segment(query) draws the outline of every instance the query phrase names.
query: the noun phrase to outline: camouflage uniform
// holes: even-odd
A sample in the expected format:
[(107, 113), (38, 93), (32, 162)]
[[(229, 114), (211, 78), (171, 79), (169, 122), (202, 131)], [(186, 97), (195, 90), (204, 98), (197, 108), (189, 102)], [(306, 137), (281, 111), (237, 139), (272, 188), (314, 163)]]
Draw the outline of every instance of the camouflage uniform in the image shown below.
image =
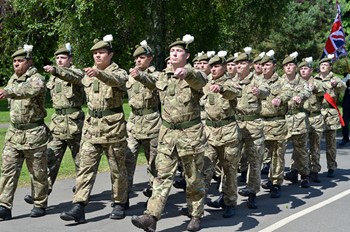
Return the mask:
[[(222, 191), (224, 194), (224, 202), (226, 206), (236, 206), (237, 200), (237, 174), (238, 164), (240, 160), (240, 138), (241, 136), (237, 122), (235, 120), (235, 112), (236, 102), (235, 100), (240, 93), (239, 89), (235, 88), (232, 79), (226, 74), (215, 80), (211, 78), (208, 84), (203, 89), (204, 95), (202, 99), (207, 116), (205, 130), (208, 137), (208, 146), (205, 151), (204, 162), (204, 168), (203, 172), (205, 177), (206, 190), (208, 190), (212, 178), (214, 173), (217, 162), (223, 170), (223, 175)], [(209, 87), (215, 84), (221, 86), (222, 90), (220, 93), (215, 93), (210, 91)]]
[[(305, 80), (301, 78), (299, 74), (296, 74), (294, 80), (289, 81), (285, 73), (282, 77), (284, 81), (286, 87), (291, 91), (292, 97), (299, 96), (302, 100), (300, 104), (298, 104), (292, 99), (288, 101), (288, 110), (286, 116), (286, 121), (287, 121), (290, 139), (293, 145), (293, 149), (292, 158), (298, 168), (299, 173), (302, 177), (303, 180), (309, 176), (309, 157), (307, 153), (307, 141), (309, 126), (309, 121), (307, 116), (304, 111), (303, 104), (311, 95), (311, 91), (308, 84)], [(292, 171), (296, 169), (292, 169)]]
[[(265, 146), (271, 155), (271, 164), (268, 178), (272, 183), (274, 185), (281, 186), (283, 182), (284, 178), (283, 179), (285, 161), (284, 157), (286, 149), (286, 145), (288, 136), (288, 129), (285, 117), (288, 107), (288, 102), (291, 97), (290, 90), (284, 86), (284, 81), (275, 72), (269, 79), (265, 79), (265, 81), (268, 85), (270, 89), (270, 95), (266, 99), (262, 101), (261, 114), (263, 121), (264, 126)], [(282, 100), (279, 106), (272, 105), (272, 100), (276, 98)]]
[(185, 79), (179, 79), (175, 77), (173, 71), (169, 69), (160, 74), (159, 79), (156, 83), (162, 106), (162, 117), (163, 121), (159, 132), (158, 151), (156, 159), (156, 167), (159, 175), (154, 179), (152, 196), (149, 200), (145, 214), (153, 216), (159, 220), (163, 211), (172, 183), (177, 167), (179, 158), (183, 165), (186, 183), (187, 183), (186, 196), (188, 207), (188, 211), (191, 216), (197, 218), (203, 216), (205, 191), (204, 180), (202, 175), (203, 163), (203, 158), (206, 141), (203, 125), (200, 118), (200, 108), (199, 101), (202, 94), (202, 87), (207, 83), (201, 72), (187, 66), (185, 68), (187, 72)]
[[(314, 77), (309, 77), (311, 78), (307, 81), (310, 86), (313, 86), (312, 91), (312, 95), (305, 101), (303, 106), (309, 117), (310, 128), (309, 133), (309, 144), (310, 168), (310, 172), (318, 173), (321, 169), (320, 160), (320, 150), (321, 140), (322, 134), (324, 130), (324, 121), (323, 117), (321, 113), (324, 91), (322, 84), (319, 80), (314, 79)], [(294, 169), (293, 164), (292, 165), (292, 169)]]
[[(328, 170), (334, 170), (337, 168), (336, 155), (336, 130), (341, 128), (341, 127), (337, 110), (335, 109), (324, 99), (323, 102), (323, 108), (321, 112), (324, 118), (325, 126), (326, 151), (327, 165)], [(346, 84), (343, 82), (331, 72), (323, 79), (320, 74), (316, 75), (314, 79), (319, 80), (322, 82), (323, 87), (328, 94), (337, 102), (340, 93), (344, 92), (346, 88)], [(337, 83), (334, 88), (331, 84), (331, 80), (333, 80)]]
[(83, 72), (73, 66), (69, 68), (65, 67), (55, 67), (55, 74), (51, 75), (46, 87), (50, 90), (50, 92), (55, 112), (52, 116), (51, 120), (50, 129), (53, 135), (53, 140), (48, 145), (48, 163), (49, 191), (51, 191), (60, 167), (62, 159), (68, 146), (70, 149), (75, 165), (76, 174), (79, 169), (79, 149), (84, 118), (84, 113), (81, 109), (81, 107), (84, 103), (85, 96), (83, 87), (81, 83), (83, 76)]
[(6, 91), (10, 109), (10, 118), (11, 122), (5, 137), (5, 145), (3, 150), (2, 163), (2, 173), (0, 181), (0, 205), (12, 209), (14, 196), (23, 163), (25, 159), (31, 177), (32, 185), (32, 194), (34, 202), (34, 206), (40, 208), (46, 208), (47, 204), (48, 183), (47, 174), (47, 159), (46, 154), (47, 144), (51, 138), (50, 132), (44, 123), (44, 119), (46, 115), (46, 111), (44, 107), (46, 90), (45, 86), (44, 77), (38, 73), (36, 68), (31, 67), (21, 77), (14, 74), (10, 79), (7, 86), (4, 90)]
[(140, 145), (143, 145), (146, 158), (148, 162), (147, 174), (148, 174), (150, 187), (152, 186), (153, 180), (157, 174), (155, 166), (155, 160), (157, 152), (157, 146), (159, 130), (161, 125), (161, 119), (159, 109), (159, 105), (160, 103), (158, 93), (156, 90), (155, 83), (157, 81), (159, 73), (155, 71), (155, 67), (151, 66), (141, 73), (137, 80), (131, 77), (126, 84), (129, 100), (129, 104), (131, 108), (131, 112), (127, 124), (128, 137), (127, 140), (128, 144), (126, 152), (126, 165), (128, 173), (129, 190), (130, 192), (133, 182), (133, 178), (136, 166)]
[[(245, 152), (244, 156), (247, 158), (248, 167), (247, 180), (247, 191), (253, 194), (260, 192), (260, 182), (261, 178), (260, 171), (263, 153), (264, 151), (264, 141), (263, 124), (260, 115), (262, 105), (261, 104), (262, 99), (267, 97), (269, 94), (268, 86), (264, 81), (258, 80), (254, 77), (252, 71), (248, 76), (238, 82), (238, 84), (242, 90), (242, 95), (238, 99), (237, 108), (237, 113), (236, 117), (238, 121), (238, 124), (241, 129), (242, 135), (243, 148)], [(259, 97), (252, 94), (252, 89), (253, 87), (258, 87), (260, 91)]]
[[(99, 74), (95, 77), (84, 76), (82, 83), (84, 86), (87, 100), (88, 110), (88, 114), (85, 119), (83, 128), (82, 139), (80, 150), (80, 167), (76, 181), (76, 191), (73, 199), (73, 203), (82, 203), (87, 204), (94, 183), (102, 153), (106, 154), (110, 168), (112, 185), (112, 202), (119, 204), (124, 204), (128, 201), (127, 186), (127, 171), (125, 165), (126, 133), (126, 123), (122, 107), (125, 84), (127, 80), (127, 73), (116, 64), (112, 62), (108, 67), (103, 70), (98, 70)], [(93, 68), (97, 69), (95, 65)]]

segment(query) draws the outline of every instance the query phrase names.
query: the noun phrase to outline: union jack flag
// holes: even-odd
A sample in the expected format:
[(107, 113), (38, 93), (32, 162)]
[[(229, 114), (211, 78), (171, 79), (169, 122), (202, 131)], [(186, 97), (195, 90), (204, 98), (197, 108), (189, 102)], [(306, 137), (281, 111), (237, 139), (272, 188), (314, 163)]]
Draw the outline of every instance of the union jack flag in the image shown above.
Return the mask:
[(321, 59), (329, 54), (334, 54), (334, 57), (333, 62), (337, 60), (339, 58), (347, 55), (347, 53), (345, 49), (345, 35), (342, 24), (341, 17), (341, 10), (338, 1), (336, 2), (337, 8), (337, 14), (334, 21), (331, 31), (330, 35), (329, 35), (327, 40), (325, 46)]

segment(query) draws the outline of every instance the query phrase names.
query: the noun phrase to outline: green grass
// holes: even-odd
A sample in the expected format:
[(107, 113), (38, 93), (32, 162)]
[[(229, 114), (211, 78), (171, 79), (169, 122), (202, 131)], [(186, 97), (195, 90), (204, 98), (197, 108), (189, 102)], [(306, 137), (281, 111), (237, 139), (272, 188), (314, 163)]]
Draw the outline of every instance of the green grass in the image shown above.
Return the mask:
[[(61, 164), (60, 170), (58, 176), (58, 180), (60, 179), (71, 178), (75, 176), (75, 169), (73, 160), (69, 149), (67, 149)], [(5, 124), (9, 123), (9, 113), (7, 107), (7, 101), (0, 101), (0, 124)], [(26, 167), (25, 162), (24, 163), (22, 169), (20, 178), (19, 182), (19, 186), (30, 186), (30, 176)], [(99, 167), (99, 172), (105, 172), (109, 171), (109, 168), (106, 156), (103, 154)], [(4, 145), (4, 140), (7, 128), (0, 128), (0, 144), (1, 152)], [(138, 164), (144, 164), (147, 162), (142, 149), (138, 157)], [(49, 123), (54, 110), (53, 108), (47, 108), (48, 115), (45, 119), (45, 122)], [(130, 106), (125, 102), (123, 106), (126, 118), (128, 118), (130, 111)], [(82, 109), (87, 113), (87, 108), (85, 107)], [(3, 162), (1, 158), (0, 164)]]

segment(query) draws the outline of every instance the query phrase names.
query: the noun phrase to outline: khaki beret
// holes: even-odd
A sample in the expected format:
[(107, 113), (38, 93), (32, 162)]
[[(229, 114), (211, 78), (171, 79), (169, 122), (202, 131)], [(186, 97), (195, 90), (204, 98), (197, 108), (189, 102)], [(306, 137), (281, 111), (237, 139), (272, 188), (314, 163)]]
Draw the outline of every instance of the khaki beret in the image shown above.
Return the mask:
[(90, 51), (96, 50), (100, 49), (105, 48), (108, 50), (111, 50), (112, 48), (112, 43), (111, 43), (113, 40), (113, 36), (111, 35), (107, 35), (102, 38), (104, 39), (100, 41), (97, 39), (94, 40), (94, 44), (91, 48)]
[(306, 66), (310, 68), (312, 68), (312, 64), (313, 60), (312, 57), (306, 57), (308, 58), (304, 58), (303, 57), (302, 62), (299, 63), (298, 68), (300, 68)]
[(330, 64), (334, 63), (333, 62), (334, 54), (330, 54), (326, 57), (322, 58), (319, 62), (319, 64), (326, 62)]
[(176, 39), (177, 40), (169, 45), (169, 49), (175, 46), (181, 47), (185, 50), (187, 51), (188, 49), (189, 44), (193, 42), (194, 41), (194, 37), (188, 34), (184, 35), (181, 41), (180, 38)]
[(23, 47), (19, 47), (11, 56), (11, 58), (15, 58), (30, 59), (32, 58), (32, 51), (33, 47), (34, 46), (25, 44)]
[(254, 64), (260, 62), (265, 55), (265, 52), (260, 53), (258, 56), (256, 56), (253, 61)]
[(136, 57), (142, 55), (152, 56), (153, 54), (153, 52), (150, 46), (149, 47), (146, 40), (144, 40), (139, 44), (141, 45), (137, 45), (135, 50), (133, 54), (133, 57)]
[(298, 52), (294, 52), (289, 55), (286, 55), (284, 60), (283, 60), (282, 64), (285, 65), (289, 63), (292, 63), (297, 64), (297, 60)]
[(219, 51), (218, 54), (213, 57), (209, 60), (209, 64), (211, 65), (218, 64), (226, 64), (226, 60), (225, 58), (227, 54), (227, 52), (225, 51)]
[(72, 55), (72, 49), (70, 43), (66, 43), (65, 46), (60, 47), (54, 54), (55, 56), (61, 54), (66, 54), (70, 56)]

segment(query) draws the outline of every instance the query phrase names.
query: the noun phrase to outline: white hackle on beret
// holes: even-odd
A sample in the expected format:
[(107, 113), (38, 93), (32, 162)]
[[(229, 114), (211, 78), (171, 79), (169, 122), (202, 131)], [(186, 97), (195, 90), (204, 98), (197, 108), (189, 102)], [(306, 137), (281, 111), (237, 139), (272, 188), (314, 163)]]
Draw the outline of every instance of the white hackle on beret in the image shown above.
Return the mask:
[(260, 58), (263, 58), (265, 56), (265, 52), (261, 52), (259, 55)]
[(109, 42), (113, 41), (113, 37), (110, 33), (109, 35), (107, 35), (103, 37), (103, 41), (108, 42)]
[(142, 40), (144, 41), (140, 42), (140, 45), (143, 46), (147, 46), (148, 45), (146, 40)]
[(246, 47), (243, 49), (245, 53), (249, 55), (252, 51), (252, 48), (250, 47)]
[(219, 51), (218, 54), (218, 56), (222, 58), (226, 56), (227, 55), (227, 51)]
[(216, 52), (214, 51), (208, 51), (207, 53), (207, 57), (210, 58), (214, 56)]
[(182, 40), (187, 44), (189, 44), (193, 42), (194, 41), (194, 37), (189, 34), (187, 34), (183, 36)]
[(69, 53), (70, 55), (72, 51), (71, 43), (70, 45), (70, 43), (66, 43), (65, 46), (65, 47)]
[(28, 53), (32, 52), (33, 48), (33, 45), (24, 44), (23, 49)]
[(234, 58), (237, 58), (239, 54), (239, 52), (235, 52), (237, 53), (234, 53)]
[(273, 57), (275, 53), (274, 50), (270, 50), (266, 53), (266, 57), (267, 56), (271, 58)]
[(332, 59), (336, 56), (333, 54), (328, 54), (327, 58)]
[(313, 58), (312, 57), (308, 57), (304, 59), (306, 60), (305, 61), (310, 64), (313, 62)]
[(197, 57), (199, 57), (203, 55), (204, 55), (204, 51), (200, 52), (197, 54)]
[(298, 52), (296, 51), (292, 53), (290, 55), (288, 55), (294, 59), (298, 56)]

